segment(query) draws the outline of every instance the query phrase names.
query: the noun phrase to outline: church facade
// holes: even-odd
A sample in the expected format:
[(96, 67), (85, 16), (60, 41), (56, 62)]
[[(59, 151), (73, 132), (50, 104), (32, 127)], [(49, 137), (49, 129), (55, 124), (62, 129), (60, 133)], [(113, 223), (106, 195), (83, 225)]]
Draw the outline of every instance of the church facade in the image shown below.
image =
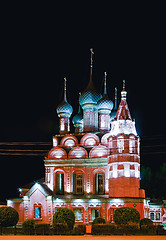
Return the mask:
[(145, 200), (145, 191), (140, 188), (140, 140), (136, 130), (135, 123), (132, 119), (127, 102), (127, 93), (125, 89), (125, 81), (123, 81), (123, 88), (121, 92), (121, 100), (119, 106), (117, 106), (117, 91), (115, 88), (115, 100), (114, 104), (108, 97), (107, 93), (106, 78), (105, 72), (104, 91), (103, 95), (97, 92), (92, 80), (92, 62), (93, 53), (91, 50), (90, 80), (87, 87), (79, 96), (79, 105), (78, 112), (72, 119), (75, 130), (74, 134), (70, 132), (71, 117), (73, 109), (67, 100), (66, 77), (64, 80), (64, 92), (63, 99), (56, 109), (59, 119), (59, 134), (53, 135), (53, 146), (44, 160), (45, 170), (45, 177), (43, 181), (39, 181), (34, 184), (30, 184), (22, 188), (20, 192), (20, 198), (16, 199), (9, 199), (7, 202), (8, 206), (14, 207), (19, 213), (19, 224), (28, 219), (34, 219), (38, 223), (52, 223), (53, 215), (57, 208), (61, 208), (66, 207), (72, 209), (75, 215), (76, 224), (89, 224), (97, 217), (102, 217), (108, 222), (113, 222), (113, 214), (114, 210), (120, 207), (133, 207), (139, 211), (141, 218), (147, 217), (152, 219), (154, 222), (166, 224), (166, 202), (160, 205), (150, 204), (149, 200)]

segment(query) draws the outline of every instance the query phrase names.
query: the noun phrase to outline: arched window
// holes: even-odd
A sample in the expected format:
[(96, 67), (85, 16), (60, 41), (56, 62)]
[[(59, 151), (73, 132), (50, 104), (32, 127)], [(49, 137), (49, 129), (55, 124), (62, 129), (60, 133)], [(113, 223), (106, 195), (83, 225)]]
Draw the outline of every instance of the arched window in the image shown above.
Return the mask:
[(42, 208), (41, 204), (34, 204), (34, 218), (37, 219), (41, 219), (42, 218), (41, 213), (41, 206)]
[(124, 151), (124, 138), (121, 136), (120, 135), (117, 139), (117, 147), (118, 153), (123, 153)]
[(103, 195), (105, 192), (105, 180), (104, 182), (105, 178), (105, 174), (103, 173), (96, 173), (95, 177), (96, 183), (96, 194)]
[(73, 193), (76, 194), (83, 194), (84, 192), (84, 176), (83, 172), (79, 171), (78, 171), (74, 173), (73, 174)]
[(55, 188), (56, 194), (61, 195), (65, 194), (64, 193), (64, 173), (60, 172), (57, 172), (55, 176)]

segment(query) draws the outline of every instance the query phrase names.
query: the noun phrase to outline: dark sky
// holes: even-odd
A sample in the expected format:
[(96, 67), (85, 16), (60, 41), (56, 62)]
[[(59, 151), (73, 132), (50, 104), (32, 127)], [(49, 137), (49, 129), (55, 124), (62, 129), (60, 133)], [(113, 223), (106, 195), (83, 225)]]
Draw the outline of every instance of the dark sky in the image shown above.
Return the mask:
[[(1, 107), (0, 142), (31, 141), (51, 141), (52, 137), (57, 131), (58, 120), (55, 110), (62, 98), (63, 88), (63, 77), (67, 77), (67, 88), (68, 100), (74, 108), (76, 114), (78, 104), (77, 100), (79, 91), (83, 91), (89, 81), (90, 47), (94, 48), (93, 79), (96, 88), (102, 90), (103, 72), (107, 72), (108, 95), (113, 101), (114, 97), (114, 88), (118, 86), (118, 98), (120, 102), (120, 92), (122, 88), (122, 80), (126, 79), (127, 100), (132, 117), (136, 119), (137, 132), (141, 137), (166, 136), (165, 119), (165, 59), (166, 53), (165, 44), (166, 40), (165, 33), (165, 21), (164, 6), (157, 4), (129, 4), (123, 3), (116, 6), (106, 5), (101, 3), (97, 6), (73, 5), (54, 6), (36, 5), (13, 5), (1, 7), (2, 11), (1, 28), (1, 88), (0, 101)], [(22, 159), (16, 156), (0, 156), (5, 177), (1, 177), (1, 183), (4, 189), (8, 189), (11, 184), (6, 184), (4, 179), (13, 180), (17, 176), (15, 184), (22, 183), (23, 173), (27, 168), (30, 172), (25, 174), (28, 181), (36, 179), (35, 175), (39, 176), (43, 174), (43, 167), (42, 157), (35, 162), (34, 158)], [(4, 190), (4, 196), (10, 196), (8, 190)], [(15, 191), (13, 186), (10, 191)], [(18, 178), (20, 173), (20, 181)]]

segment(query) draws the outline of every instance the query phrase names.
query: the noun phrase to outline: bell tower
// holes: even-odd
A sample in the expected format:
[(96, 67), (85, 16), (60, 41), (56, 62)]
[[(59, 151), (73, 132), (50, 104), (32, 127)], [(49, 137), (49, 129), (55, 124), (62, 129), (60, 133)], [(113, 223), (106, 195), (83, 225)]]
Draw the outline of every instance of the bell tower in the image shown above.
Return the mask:
[(135, 122), (132, 120), (126, 99), (127, 93), (125, 89), (125, 81), (123, 81), (123, 89), (121, 92), (121, 101), (115, 119), (112, 123), (111, 134), (108, 141), (108, 145), (111, 153), (108, 158), (109, 178), (109, 197), (120, 197), (145, 198), (145, 193), (143, 189), (140, 189), (140, 141), (139, 137), (136, 132), (135, 126)]

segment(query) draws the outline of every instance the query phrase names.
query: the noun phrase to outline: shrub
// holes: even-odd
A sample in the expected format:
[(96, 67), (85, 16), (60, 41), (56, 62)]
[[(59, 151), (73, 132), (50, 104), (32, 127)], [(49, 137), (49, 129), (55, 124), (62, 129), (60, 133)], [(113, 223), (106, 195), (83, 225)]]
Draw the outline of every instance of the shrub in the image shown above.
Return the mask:
[(73, 234), (76, 235), (84, 235), (86, 232), (86, 225), (84, 225), (80, 224), (82, 225), (77, 225), (74, 227)]
[(140, 220), (140, 229), (143, 225), (150, 226), (148, 225), (153, 225), (153, 221), (151, 219), (147, 218), (144, 218)]
[(157, 235), (164, 235), (164, 226), (162, 225), (157, 225), (156, 232)]
[(123, 228), (123, 234), (130, 235), (135, 235), (139, 233), (139, 225), (138, 224), (134, 224), (130, 223), (131, 224), (124, 225)]
[(59, 235), (64, 235), (68, 233), (69, 231), (69, 229), (67, 223), (53, 223), (53, 230), (54, 234)]
[(147, 218), (143, 218), (142, 220), (141, 218), (140, 225), (141, 233), (146, 234), (155, 234), (156, 232), (156, 228), (153, 224), (153, 221), (151, 219)]
[(116, 209), (114, 212), (113, 219), (114, 217), (114, 222), (118, 225), (122, 225), (130, 223), (139, 223), (140, 219), (140, 215), (138, 211), (135, 209), (131, 207), (123, 207)]
[(92, 227), (92, 234), (95, 235), (109, 235), (114, 234), (116, 230), (116, 226), (111, 224), (93, 224)]
[(17, 223), (19, 218), (18, 212), (13, 208), (11, 207), (1, 207), (0, 210), (0, 225), (1, 227), (5, 227), (16, 226)]
[(50, 233), (50, 225), (48, 224), (43, 224), (45, 223), (41, 224), (36, 224), (35, 227), (35, 233), (38, 235), (49, 235)]
[(98, 217), (94, 219), (92, 223), (93, 224), (105, 224), (106, 222), (104, 218)]
[(14, 234), (16, 234), (16, 225), (18, 221), (19, 217), (18, 213), (14, 208), (10, 207), (0, 207), (0, 234), (2, 234), (2, 228), (5, 227), (15, 226)]
[(22, 225), (23, 231), (23, 233), (29, 235), (33, 235), (35, 230), (35, 220), (31, 219), (27, 219), (29, 220), (24, 221)]
[(156, 226), (152, 225), (142, 225), (141, 228), (141, 233), (147, 235), (152, 235), (156, 234)]
[(75, 216), (72, 210), (71, 210), (67, 208), (59, 208), (55, 213), (53, 217), (53, 223), (66, 223), (68, 225), (68, 229), (71, 230), (72, 230), (75, 223)]

